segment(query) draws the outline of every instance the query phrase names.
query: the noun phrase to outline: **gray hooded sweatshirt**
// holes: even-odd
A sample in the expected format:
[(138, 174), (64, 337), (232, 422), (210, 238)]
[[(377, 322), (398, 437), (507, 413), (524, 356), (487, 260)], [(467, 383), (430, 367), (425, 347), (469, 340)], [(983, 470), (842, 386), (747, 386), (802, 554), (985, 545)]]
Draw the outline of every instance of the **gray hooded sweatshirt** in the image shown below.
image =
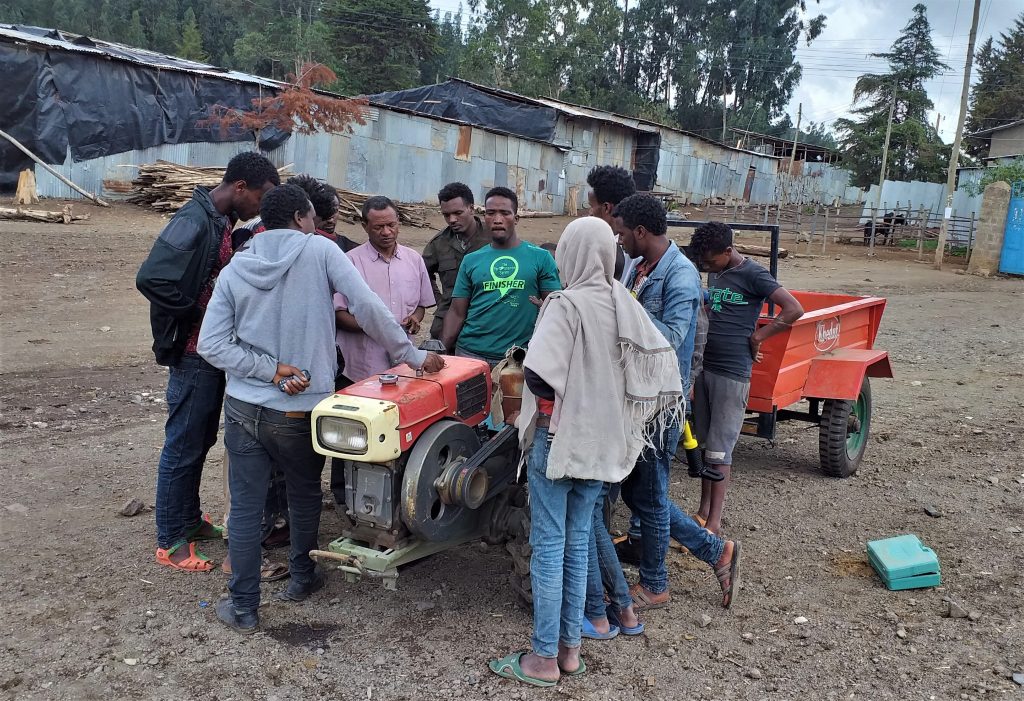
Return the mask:
[[(389, 352), (390, 356), (419, 369), (426, 360), (426, 352), (416, 349), (384, 303), (371, 291), (346, 255), (329, 239), (288, 229), (269, 230), (254, 236), (220, 273), (200, 331), (197, 350), (202, 357), (227, 373), (227, 395), (245, 402), (281, 411), (308, 411), (333, 392), (337, 363), (335, 347), (335, 315), (332, 296), (335, 291), (348, 297), (349, 309), (365, 332)], [(310, 386), (300, 394), (289, 396), (272, 383), (279, 362), (310, 371)]]

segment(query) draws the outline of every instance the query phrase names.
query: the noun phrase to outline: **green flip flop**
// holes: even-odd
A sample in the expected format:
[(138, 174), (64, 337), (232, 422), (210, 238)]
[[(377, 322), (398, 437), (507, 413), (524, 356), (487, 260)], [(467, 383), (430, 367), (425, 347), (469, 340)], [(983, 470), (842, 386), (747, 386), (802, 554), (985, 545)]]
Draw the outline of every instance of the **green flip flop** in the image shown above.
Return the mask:
[(580, 658), (578, 668), (572, 672), (568, 672), (563, 669), (561, 672), (564, 676), (571, 677), (577, 677), (585, 674), (587, 670), (585, 662), (582, 658)]
[(498, 676), (508, 679), (515, 680), (538, 687), (547, 688), (555, 686), (557, 682), (530, 677), (524, 673), (521, 667), (520, 661), (523, 655), (528, 653), (524, 650), (522, 651), (514, 652), (503, 658), (491, 660), (488, 664), (489, 669)]

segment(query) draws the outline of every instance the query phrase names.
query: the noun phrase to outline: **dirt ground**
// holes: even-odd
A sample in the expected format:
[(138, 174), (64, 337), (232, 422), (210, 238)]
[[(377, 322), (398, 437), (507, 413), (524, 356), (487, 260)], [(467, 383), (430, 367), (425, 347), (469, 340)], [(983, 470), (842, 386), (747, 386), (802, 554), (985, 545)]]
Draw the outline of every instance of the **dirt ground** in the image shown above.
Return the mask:
[[(164, 412), (165, 370), (152, 362), (146, 303), (134, 288), (134, 275), (166, 218), (125, 204), (106, 210), (75, 203), (91, 220), (68, 226), (5, 222), (0, 228), (0, 348), (0, 458), (4, 480), (0, 496), (0, 699), (526, 699), (941, 699), (1020, 698), (1012, 673), (1024, 673), (1024, 572), (1024, 476), (1022, 468), (1024, 282), (934, 271), (905, 253), (867, 259), (859, 247), (830, 247), (829, 256), (783, 260), (779, 279), (790, 288), (879, 295), (889, 299), (877, 345), (890, 351), (897, 378), (874, 381), (873, 436), (861, 472), (847, 480), (826, 479), (818, 469), (816, 427), (784, 423), (775, 444), (742, 439), (724, 525), (727, 536), (743, 539), (745, 559), (744, 586), (732, 611), (720, 610), (713, 577), (692, 558), (670, 552), (671, 606), (646, 615), (647, 633), (642, 638), (584, 643), (589, 673), (544, 692), (495, 678), (486, 668), (488, 658), (527, 646), (531, 622), (507, 586), (508, 559), (502, 548), (471, 544), (403, 569), (396, 593), (371, 580), (351, 585), (334, 575), (325, 591), (302, 605), (267, 604), (261, 612), (263, 632), (243, 639), (215, 622), (212, 604), (226, 586), (223, 574), (176, 574), (155, 565), (153, 513), (125, 519), (116, 513), (132, 496), (152, 504)], [(865, 562), (867, 540), (914, 532), (941, 558), (943, 585), (934, 589), (889, 593)], [(212, 451), (202, 490), (206, 510), (223, 513), (220, 446)], [(534, 242), (555, 241), (566, 219), (524, 220), (522, 234)], [(680, 505), (695, 506), (695, 484), (680, 470), (671, 490)], [(971, 617), (945, 618), (943, 597), (955, 598)], [(405, 228), (403, 242), (420, 248), (432, 232)], [(325, 509), (321, 540), (334, 538), (338, 516)], [(206, 551), (218, 561), (226, 554), (218, 543)], [(265, 598), (282, 584), (265, 586)]]

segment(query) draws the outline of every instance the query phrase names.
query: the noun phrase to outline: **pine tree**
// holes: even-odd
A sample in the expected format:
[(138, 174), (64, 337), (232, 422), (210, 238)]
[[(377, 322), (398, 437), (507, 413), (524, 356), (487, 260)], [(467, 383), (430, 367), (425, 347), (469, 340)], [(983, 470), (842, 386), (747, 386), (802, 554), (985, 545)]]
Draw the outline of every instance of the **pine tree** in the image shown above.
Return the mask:
[(138, 48), (148, 48), (149, 43), (141, 21), (141, 15), (139, 10), (134, 10), (122, 41), (126, 45)]
[(129, 3), (125, 0), (103, 0), (101, 7), (96, 35), (97, 37), (111, 41), (124, 42), (127, 35), (130, 21)]
[(893, 105), (893, 122), (886, 178), (893, 180), (918, 180), (941, 182), (944, 178), (949, 149), (943, 145), (934, 128), (928, 123), (927, 112), (934, 107), (923, 84), (949, 67), (941, 60), (932, 42), (926, 7), (919, 3), (913, 7), (913, 15), (889, 51), (871, 56), (887, 60), (890, 72), (883, 74), (864, 74), (859, 77), (854, 88), (854, 102), (866, 103), (853, 111), (860, 119), (836, 119), (846, 167), (854, 172), (854, 183), (862, 187), (878, 180), (890, 101)]
[(181, 35), (179, 30), (178, 9), (177, 0), (169, 0), (163, 4), (150, 29), (151, 48), (156, 51), (171, 55), (175, 53), (181, 41)]
[(202, 39), (193, 9), (190, 6), (186, 11), (183, 19), (182, 38), (177, 47), (177, 55), (183, 58), (200, 62), (204, 62), (208, 60), (208, 56), (203, 49)]
[(339, 77), (344, 90), (352, 94), (366, 94), (412, 87), (421, 83), (421, 66), (431, 61), (438, 49), (437, 31), (427, 0), (334, 0), (325, 8), (325, 20), (329, 25), (337, 59), (345, 70)]

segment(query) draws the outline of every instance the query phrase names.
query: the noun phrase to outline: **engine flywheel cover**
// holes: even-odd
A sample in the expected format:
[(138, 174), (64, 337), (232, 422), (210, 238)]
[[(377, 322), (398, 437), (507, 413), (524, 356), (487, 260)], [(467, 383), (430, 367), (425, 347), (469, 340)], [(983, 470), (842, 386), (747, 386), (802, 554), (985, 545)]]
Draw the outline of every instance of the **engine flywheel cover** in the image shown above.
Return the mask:
[(411, 532), (426, 540), (441, 541), (459, 537), (479, 527), (480, 512), (456, 505), (444, 504), (434, 483), (442, 473), (454, 464), (464, 462), (481, 447), (476, 431), (460, 422), (447, 420), (432, 425), (417, 440), (408, 457), (402, 482), (401, 497), (402, 519)]

